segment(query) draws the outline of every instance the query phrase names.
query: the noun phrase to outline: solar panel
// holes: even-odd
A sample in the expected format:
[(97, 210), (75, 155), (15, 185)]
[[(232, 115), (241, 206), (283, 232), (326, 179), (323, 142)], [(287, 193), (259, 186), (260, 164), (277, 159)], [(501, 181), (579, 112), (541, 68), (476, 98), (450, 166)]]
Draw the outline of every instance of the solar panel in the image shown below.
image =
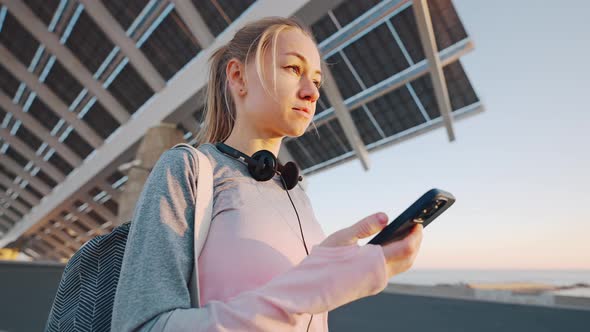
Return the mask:
[[(96, 72), (114, 47), (112, 42), (85, 11), (81, 11), (73, 29), (65, 44), (87, 69), (92, 73)], [(75, 20), (76, 16), (72, 18)]]
[(46, 78), (45, 83), (66, 105), (71, 105), (83, 89), (83, 86), (64, 68), (62, 64), (55, 60)]
[[(365, 148), (369, 151), (388, 145), (416, 130), (440, 122), (440, 115), (427, 67), (422, 69), (424, 57), (412, 9), (409, 3), (405, 3), (360, 33), (354, 35), (324, 61), (332, 73), (345, 104), (350, 105), (349, 113)], [(54, 32), (115, 99), (132, 115), (154, 96), (154, 92), (137, 69), (76, 2), (25, 0), (30, 9)], [(23, 234), (18, 243), (54, 259), (68, 256), (81, 245), (81, 234), (93, 230), (107, 231), (114, 226), (112, 218), (117, 214), (119, 201), (114, 197), (95, 197), (104, 190), (115, 194), (123, 189), (128, 179), (113, 164), (93, 178), (91, 189), (83, 187), (41, 218), (30, 234)], [(140, 0), (121, 1), (103, 0), (105, 6), (166, 82), (170, 80), (201, 52), (201, 47), (171, 2)], [(121, 125), (101, 103), (78, 82), (70, 72), (45, 49), (9, 11), (0, 29), (0, 42), (51, 91), (108, 144), (114, 144), (107, 140)], [(286, 140), (286, 147), (307, 176), (357, 157), (347, 137), (322, 87), (316, 110), (316, 123), (301, 138)], [(83, 160), (94, 152), (93, 146), (85, 140), (92, 139), (79, 128), (67, 129), (71, 124), (61, 121), (60, 116), (14, 77), (6, 68), (0, 66), (0, 87), (11, 99), (18, 94), (17, 104)], [(0, 146), (5, 150), (4, 159), (22, 167), (17, 175), (0, 161), (0, 172), (13, 180), (20, 175), (32, 176), (38, 182), (22, 184), (22, 192), (30, 193), (15, 198), (8, 207), (7, 215), (1, 215), (0, 227), (20, 221), (33, 205), (31, 197), (40, 199), (47, 190), (42, 184), (55, 188), (57, 175), (34, 164), (2, 138)], [(376, 5), (391, 5), (398, 2), (372, 0), (362, 1), (346, 0), (322, 15), (314, 15), (315, 22), (308, 22), (318, 42), (324, 41), (348, 26), (365, 19)], [(440, 51), (462, 44), (468, 36), (450, 0), (430, 1), (429, 5), (437, 44)], [(213, 35), (217, 36), (256, 2), (239, 0), (192, 0), (193, 4)], [(453, 111), (461, 113), (471, 110), (480, 101), (456, 55), (443, 69)], [(45, 158), (65, 176), (74, 169), (60, 154), (41, 140), (42, 135), (30, 129), (27, 123), (21, 123), (15, 137), (35, 151), (44, 148), (40, 158)], [(181, 122), (180, 129), (192, 140), (204, 115), (200, 100), (193, 108), (184, 106), (176, 119), (188, 119), (191, 115), (196, 121)], [(0, 105), (0, 120), (12, 131), (17, 119), (7, 117), (6, 109)], [(81, 213), (76, 210), (86, 203), (90, 203), (90, 208)], [(131, 154), (117, 158), (128, 161), (132, 158)], [(86, 194), (97, 198), (88, 202)], [(7, 192), (5, 186), (0, 186), (0, 192)], [(304, 6), (318, 6), (313, 1)], [(410, 79), (401, 79), (410, 72)]]
[(213, 35), (216, 36), (225, 30), (229, 25), (232, 22), (251, 5), (255, 1), (251, 0), (192, 0), (192, 3), (198, 11)]
[(15, 95), (18, 88), (19, 88), (20, 82), (13, 76), (2, 66), (0, 64), (0, 88), (4, 93), (10, 97), (14, 96)]
[(97, 134), (99, 134), (104, 140), (113, 132), (118, 128), (119, 124), (104, 108), (99, 102), (96, 102), (84, 116), (83, 120), (91, 126)]
[(0, 43), (4, 46), (26, 66), (30, 64), (37, 50), (39, 43), (16, 19), (10, 12), (7, 12), (0, 33)]
[(135, 19), (139, 15), (149, 2), (148, 0), (128, 0), (124, 1), (116, 0), (102, 0), (103, 4), (118, 22), (121, 26), (123, 30), (127, 30), (132, 24)]
[(79, 156), (82, 160), (86, 158), (93, 150), (92, 146), (87, 143), (75, 130), (72, 130), (67, 137), (63, 142), (68, 147)]
[(168, 80), (201, 50), (200, 46), (196, 42), (189, 34), (191, 34), (173, 9), (160, 23), (140, 49), (155, 67), (165, 80)]
[(23, 0), (27, 5), (35, 14), (35, 15), (39, 17), (45, 25), (49, 25), (56, 10), (60, 2), (59, 0)]
[(143, 80), (136, 70), (131, 64), (127, 64), (112, 82), (107, 89), (125, 108), (128, 111), (132, 114), (151, 97), (154, 93), (147, 83)]

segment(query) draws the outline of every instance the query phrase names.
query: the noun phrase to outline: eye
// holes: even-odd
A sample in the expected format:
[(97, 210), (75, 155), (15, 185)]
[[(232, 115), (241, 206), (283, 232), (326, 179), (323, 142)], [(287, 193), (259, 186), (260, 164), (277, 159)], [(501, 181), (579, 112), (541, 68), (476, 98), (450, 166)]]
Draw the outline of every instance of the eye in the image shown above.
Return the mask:
[(320, 89), (321, 83), (318, 81), (313, 81), (314, 85), (315, 83), (316, 88)]
[(295, 74), (300, 75), (301, 73), (301, 68), (297, 65), (290, 65), (292, 66), (288, 66), (287, 68), (291, 68), (291, 69)]

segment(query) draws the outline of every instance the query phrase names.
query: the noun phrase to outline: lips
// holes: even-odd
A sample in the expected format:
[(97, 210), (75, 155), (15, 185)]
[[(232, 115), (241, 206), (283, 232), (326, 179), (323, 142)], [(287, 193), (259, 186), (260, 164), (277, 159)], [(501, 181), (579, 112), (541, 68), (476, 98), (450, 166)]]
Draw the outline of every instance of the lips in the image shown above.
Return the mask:
[(300, 114), (306, 117), (307, 118), (311, 118), (311, 111), (307, 108), (300, 108), (294, 107), (293, 110), (294, 110)]

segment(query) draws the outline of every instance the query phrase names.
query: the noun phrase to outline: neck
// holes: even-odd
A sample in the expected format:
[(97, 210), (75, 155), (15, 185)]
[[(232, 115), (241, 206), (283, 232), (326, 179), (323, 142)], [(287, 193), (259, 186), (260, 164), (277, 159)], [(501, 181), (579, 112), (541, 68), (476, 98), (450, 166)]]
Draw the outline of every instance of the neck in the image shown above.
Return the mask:
[(260, 150), (267, 150), (273, 153), (278, 158), (279, 153), (283, 137), (280, 137), (265, 135), (246, 129), (242, 126), (235, 126), (234, 129), (228, 138), (224, 143), (233, 148), (238, 150), (247, 155), (252, 156), (256, 152)]

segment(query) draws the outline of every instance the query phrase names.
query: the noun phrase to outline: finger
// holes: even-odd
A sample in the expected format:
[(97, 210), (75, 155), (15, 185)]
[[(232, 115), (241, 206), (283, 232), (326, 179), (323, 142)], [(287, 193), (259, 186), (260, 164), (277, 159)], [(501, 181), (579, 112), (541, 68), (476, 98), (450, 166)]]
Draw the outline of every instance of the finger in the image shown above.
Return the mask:
[(409, 234), (400, 240), (389, 243), (384, 246), (383, 245), (384, 255), (390, 259), (404, 259), (413, 254), (419, 248), (422, 236), (422, 230), (423, 226), (418, 224), (418, 225), (413, 226)]
[(335, 232), (322, 241), (321, 245), (329, 247), (332, 246), (340, 246), (356, 244), (359, 238), (364, 238), (381, 230), (387, 223), (388, 217), (383, 213), (377, 213), (363, 219), (349, 227), (347, 227)]
[(387, 224), (388, 218), (385, 213), (380, 212), (367, 217), (358, 222), (349, 228), (347, 232), (351, 232), (350, 236), (356, 240), (368, 237), (381, 231)]

